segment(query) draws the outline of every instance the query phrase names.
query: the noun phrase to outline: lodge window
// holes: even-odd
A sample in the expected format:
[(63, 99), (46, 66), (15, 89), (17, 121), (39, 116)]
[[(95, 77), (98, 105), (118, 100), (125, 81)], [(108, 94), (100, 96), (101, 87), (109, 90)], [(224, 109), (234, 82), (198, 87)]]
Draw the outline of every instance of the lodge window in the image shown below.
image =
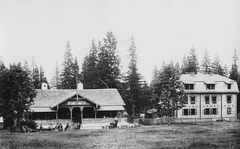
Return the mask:
[(205, 104), (209, 104), (210, 103), (209, 98), (209, 96), (205, 96)]
[(219, 114), (218, 113), (218, 109), (217, 108), (213, 108), (212, 110), (212, 114), (215, 115)]
[(183, 115), (188, 115), (188, 109), (183, 109)]
[(195, 96), (191, 96), (190, 98), (191, 100), (191, 104), (195, 104)]
[(217, 103), (216, 96), (212, 96), (212, 104), (216, 104)]
[(215, 88), (215, 84), (207, 84), (207, 88), (205, 89), (210, 90), (214, 90)]
[(213, 109), (209, 108), (205, 108), (207, 109), (204, 109), (204, 115), (217, 115), (218, 113), (218, 109), (216, 108), (211, 108)]
[(231, 84), (227, 84), (227, 88), (230, 89), (231, 89)]
[(183, 109), (183, 115), (197, 115), (197, 109)]
[(227, 114), (231, 114), (231, 108), (229, 106), (227, 109)]
[(204, 111), (205, 116), (206, 115), (210, 115), (210, 109), (208, 108), (207, 107)]
[(227, 103), (231, 103), (231, 95), (228, 95), (227, 98)]
[(185, 84), (185, 89), (188, 90), (193, 90), (194, 88), (194, 84)]
[(197, 110), (195, 109), (190, 109), (190, 115), (197, 115)]

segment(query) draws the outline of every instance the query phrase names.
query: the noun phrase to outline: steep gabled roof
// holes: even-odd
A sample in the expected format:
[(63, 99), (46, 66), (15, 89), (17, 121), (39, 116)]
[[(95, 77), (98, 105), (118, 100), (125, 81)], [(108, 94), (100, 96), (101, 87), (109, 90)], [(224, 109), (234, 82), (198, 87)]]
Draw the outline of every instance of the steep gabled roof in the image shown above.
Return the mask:
[(125, 105), (125, 104), (117, 89), (85, 89), (83, 90), (78, 90), (78, 94), (83, 97), (84, 97), (97, 104), (101, 106), (114, 105)]
[(102, 106), (108, 106), (113, 105), (111, 106), (118, 105), (125, 105), (117, 89), (96, 89), (76, 90), (64, 90), (59, 89), (55, 90), (37, 90), (37, 96), (38, 97), (34, 98), (34, 104), (29, 108), (34, 107), (54, 107), (62, 103), (68, 99), (74, 96), (78, 93), (78, 95), (79, 95), (93, 103)]
[(34, 104), (30, 107), (53, 107), (57, 105), (59, 103), (66, 100), (66, 99), (70, 98), (75, 95), (76, 95), (76, 90), (42, 90), (38, 89), (37, 91), (37, 95), (34, 99)]

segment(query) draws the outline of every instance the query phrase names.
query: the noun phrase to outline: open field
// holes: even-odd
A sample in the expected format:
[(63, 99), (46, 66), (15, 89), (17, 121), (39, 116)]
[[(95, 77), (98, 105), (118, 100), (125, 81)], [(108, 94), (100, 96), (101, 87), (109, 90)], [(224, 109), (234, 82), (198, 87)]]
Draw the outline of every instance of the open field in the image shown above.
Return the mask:
[(240, 122), (219, 122), (212, 125), (205, 126), (193, 125), (184, 125), (178, 124), (169, 126), (165, 125), (150, 126), (146, 126), (138, 128), (120, 129), (112, 129), (108, 130), (104, 129), (98, 130), (82, 130), (62, 132), (52, 132), (44, 131), (46, 132), (28, 133), (11, 133), (6, 130), (0, 130), (0, 148), (46, 148), (90, 148), (88, 149), (97, 148), (103, 149), (110, 148), (134, 148), (141, 149), (150, 148), (154, 149), (159, 148), (192, 148), (190, 149), (198, 148), (202, 149), (209, 148), (240, 148)]

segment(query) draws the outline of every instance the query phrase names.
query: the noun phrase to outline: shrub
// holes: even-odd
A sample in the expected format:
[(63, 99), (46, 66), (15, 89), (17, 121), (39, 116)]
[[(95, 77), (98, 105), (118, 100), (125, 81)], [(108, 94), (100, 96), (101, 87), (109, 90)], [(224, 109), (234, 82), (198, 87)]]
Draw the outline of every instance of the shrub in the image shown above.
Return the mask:
[(10, 127), (14, 125), (14, 120), (12, 118), (8, 117), (7, 116), (4, 120), (4, 128), (6, 128)]
[(24, 121), (21, 121), (21, 127), (23, 125), (27, 125), (29, 128), (36, 129), (37, 125), (37, 123), (33, 120), (28, 120)]

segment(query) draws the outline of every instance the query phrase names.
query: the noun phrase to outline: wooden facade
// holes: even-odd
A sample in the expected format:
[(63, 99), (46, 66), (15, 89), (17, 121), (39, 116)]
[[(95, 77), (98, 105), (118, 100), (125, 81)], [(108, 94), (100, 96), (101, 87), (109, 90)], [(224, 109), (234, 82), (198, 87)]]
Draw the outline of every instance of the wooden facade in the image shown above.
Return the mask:
[(125, 104), (122, 99), (120, 95), (116, 89), (94, 89), (90, 90), (38, 90), (38, 94), (33, 105), (30, 107), (33, 112), (32, 117), (35, 120), (53, 120), (64, 119), (82, 123), (84, 119), (95, 119), (100, 118), (115, 117), (118, 111), (124, 111), (124, 106)]

